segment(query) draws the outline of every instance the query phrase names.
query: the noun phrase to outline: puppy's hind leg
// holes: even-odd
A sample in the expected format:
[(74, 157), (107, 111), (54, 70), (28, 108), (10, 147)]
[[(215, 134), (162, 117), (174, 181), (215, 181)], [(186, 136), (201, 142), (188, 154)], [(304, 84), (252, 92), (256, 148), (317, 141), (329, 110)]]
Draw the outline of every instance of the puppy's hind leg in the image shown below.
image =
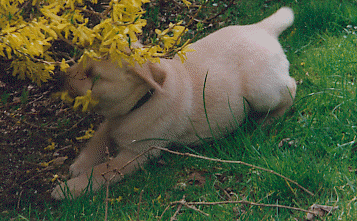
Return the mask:
[(278, 104), (270, 109), (266, 115), (259, 121), (264, 124), (262, 125), (264, 126), (271, 123), (275, 119), (282, 117), (287, 110), (292, 106), (294, 98), (295, 98), (296, 90), (296, 84), (294, 79), (290, 78), (291, 80), (290, 84), (285, 86), (285, 88), (281, 90), (280, 95), (280, 99)]
[(108, 132), (109, 134), (108, 122), (106, 121), (100, 125), (98, 129), (94, 135), (87, 144), (85, 148), (81, 151), (79, 157), (75, 161), (70, 167), (70, 172), (72, 177), (76, 177), (84, 173), (90, 169), (94, 166), (99, 164), (105, 161), (106, 157), (106, 152), (107, 148), (111, 146), (110, 138)]

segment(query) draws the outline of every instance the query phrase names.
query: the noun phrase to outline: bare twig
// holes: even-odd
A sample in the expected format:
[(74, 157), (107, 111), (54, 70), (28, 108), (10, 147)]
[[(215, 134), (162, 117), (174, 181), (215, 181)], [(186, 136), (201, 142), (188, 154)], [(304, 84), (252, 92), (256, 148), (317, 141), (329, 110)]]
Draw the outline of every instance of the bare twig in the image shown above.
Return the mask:
[[(189, 22), (185, 25), (185, 28), (180, 34), (177, 38), (174, 44), (165, 54), (159, 56), (155, 56), (153, 57), (166, 58), (170, 58), (178, 52), (188, 45), (197, 37), (200, 32), (198, 32), (182, 46), (177, 48), (175, 48), (178, 42), (186, 31), (187, 29), (188, 31), (190, 24), (191, 26), (194, 21), (197, 21), (201, 23), (206, 23), (209, 21), (214, 19), (220, 15), (224, 13), (233, 5), (234, 1), (235, 0), (231, 0), (229, 4), (223, 9), (218, 13), (200, 22), (196, 18), (203, 7), (204, 8), (208, 3), (208, 1), (207, 1), (202, 5), (199, 6), (197, 12), (192, 17)], [(178, 24), (175, 24), (172, 28), (176, 26)]]
[[(175, 201), (170, 203), (164, 210), (162, 214), (159, 219), (160, 221), (163, 216), (168, 209), (174, 205), (179, 205), (174, 214), (171, 218), (171, 220), (174, 220), (178, 213), (179, 213), (183, 206), (196, 211), (206, 216), (210, 215), (202, 211), (195, 207), (197, 205), (210, 205), (233, 204), (245, 204), (253, 206), (271, 207), (278, 208), (282, 208), (299, 211), (301, 212), (312, 213), (317, 216), (319, 215), (312, 211), (307, 210), (294, 207), (287, 206), (276, 204), (267, 204), (252, 202), (244, 200), (233, 201), (207, 202), (186, 202), (185, 197), (184, 197), (179, 201)], [(225, 163), (229, 163), (240, 164), (248, 166), (253, 168), (258, 169), (277, 175), (285, 180), (295, 184), (305, 191), (311, 195), (315, 195), (294, 181), (282, 175), (275, 172), (275, 171), (260, 167), (240, 161), (235, 161), (225, 160), (210, 158), (193, 154), (187, 153), (182, 153), (170, 150), (169, 149), (155, 146), (153, 146), (144, 151), (129, 161), (123, 166), (119, 169), (114, 169), (102, 174), (104, 178), (104, 176), (110, 172), (117, 171), (118, 173), (124, 168), (136, 160), (140, 157), (154, 149), (165, 151), (173, 154), (192, 157), (211, 161)], [(137, 214), (139, 220), (139, 214), (141, 206), (142, 194), (143, 190), (140, 194), (138, 209)], [(107, 181), (107, 194), (108, 194), (108, 187), (109, 183)], [(107, 195), (106, 204), (108, 200), (108, 195)]]
[(136, 156), (132, 159), (130, 160), (124, 165), (120, 168), (115, 168), (111, 170), (105, 172), (101, 175), (103, 176), (114, 171), (115, 171), (121, 175), (123, 176), (123, 175), (120, 171), (122, 170), (130, 164), (134, 162), (134, 161), (142, 156), (147, 153), (156, 148), (157, 147), (151, 147), (149, 148)]
[(295, 207), (288, 206), (276, 204), (269, 204), (257, 203), (244, 200), (239, 200), (237, 201), (228, 201), (210, 202), (187, 202), (188, 205), (213, 205), (232, 204), (245, 204), (254, 206), (271, 207), (278, 208), (282, 208), (299, 211), (302, 212), (306, 212), (311, 213), (311, 211)]
[[(176, 1), (177, 0), (170, 0), (181, 9), (188, 7), (187, 5), (186, 7), (186, 5)], [(188, 6), (191, 7), (191, 6), (192, 5)]]
[(103, 17), (107, 16), (111, 11), (112, 10), (112, 6), (108, 5), (104, 11), (102, 12), (101, 13)]
[(346, 208), (349, 208), (348, 213), (347, 215), (350, 216), (351, 207), (351, 203), (357, 200), (357, 199), (356, 195), (352, 200), (351, 199), (349, 203), (348, 203)]
[(17, 209), (20, 209), (20, 203), (23, 192), (23, 190), (21, 190), (21, 191), (18, 198), (17, 205)]
[(139, 198), (139, 200), (137, 212), (137, 221), (140, 221), (140, 215), (139, 217), (141, 208), (142, 196), (144, 191), (143, 189), (140, 193)]
[[(189, 208), (193, 209), (195, 205), (213, 205), (232, 204), (245, 204), (255, 206), (268, 207), (281, 208), (293, 210), (308, 213), (312, 213), (318, 217), (318, 213), (312, 211), (299, 208), (282, 205), (276, 204), (269, 204), (257, 203), (244, 200), (234, 201), (229, 201), (209, 202), (187, 202), (183, 199), (179, 201), (177, 201), (171, 202), (168, 207), (166, 207), (164, 211), (160, 217), (159, 220), (161, 220), (164, 214), (168, 209), (170, 207), (173, 205), (177, 205), (177, 204), (185, 206)], [(207, 216), (209, 216), (210, 215), (201, 211), (202, 210), (195, 209), (195, 210), (200, 212)], [(175, 213), (176, 214), (177, 210)]]
[[(103, 175), (104, 180), (105, 178), (106, 190), (105, 207), (105, 219), (103, 220), (107, 221), (108, 219), (108, 209), (109, 193), (109, 185), (110, 181), (106, 179), (107, 178)], [(108, 161), (107, 164), (107, 169), (108, 169), (110, 165), (109, 166), (110, 155), (108, 146), (106, 146), (106, 153)]]
[[(107, 169), (109, 170), (101, 174), (104, 179), (105, 179), (106, 189), (105, 209), (105, 221), (107, 221), (108, 206), (109, 196), (109, 185), (111, 180), (118, 174), (121, 176), (124, 176), (124, 174), (120, 171), (130, 164), (140, 157), (152, 150), (153, 149), (155, 149), (152, 147), (146, 150), (139, 154), (135, 157), (126, 163), (125, 165), (118, 169), (119, 168), (115, 168), (110, 170), (110, 165), (109, 163), (111, 159), (110, 158), (109, 148), (107, 146), (106, 148), (106, 152), (108, 160), (107, 163)], [(139, 201), (137, 213), (137, 220), (139, 221), (139, 215), (141, 207), (141, 205), (143, 190), (142, 190), (139, 197)], [(112, 172), (114, 172), (113, 176), (112, 176), (108, 179), (104, 176), (107, 174)]]
[(209, 214), (202, 211), (198, 209), (194, 206), (189, 204), (190, 203), (188, 203), (183, 204), (188, 208), (189, 208), (201, 213), (202, 214), (208, 217), (209, 215)]
[(166, 211), (171, 207), (171, 206), (179, 204), (174, 214), (170, 219), (170, 221), (176, 220), (176, 217), (182, 208), (184, 206), (188, 208), (192, 209), (206, 216), (208, 216), (210, 215), (198, 209), (194, 206), (189, 203), (187, 203), (185, 199), (185, 194), (182, 199), (180, 201), (176, 201), (172, 202), (167, 206), (162, 214), (159, 218), (158, 220), (161, 220)]
[(177, 219), (176, 217), (179, 213), (183, 206), (183, 204), (179, 204), (174, 214), (170, 219), (170, 221), (173, 221)]
[(101, 13), (97, 12), (92, 9), (90, 9), (80, 8), (81, 11), (92, 15), (93, 16), (95, 16), (101, 19), (105, 19), (107, 17), (105, 16)]
[[(13, 50), (14, 51), (15, 51), (23, 56), (28, 58), (33, 61), (41, 63), (48, 65), (60, 65), (61, 63), (61, 61), (53, 61), (55, 62), (45, 61), (47, 60), (37, 58), (30, 55), (21, 51), (21, 50), (14, 48), (8, 43), (7, 43), (2, 40), (0, 40), (0, 43), (2, 43)], [(68, 63), (68, 61), (64, 61), (67, 63)], [(71, 60), (70, 62), (72, 62)]]
[(54, 135), (55, 139), (56, 138), (63, 135), (69, 131), (70, 131), (75, 128), (82, 122), (87, 119), (87, 117), (90, 115), (87, 115), (78, 121), (73, 125), (69, 128), (67, 129), (62, 129), (63, 131), (61, 133), (57, 134)]
[[(336, 189), (336, 187), (334, 187), (335, 192), (337, 197), (336, 201), (332, 207), (333, 208), (338, 208), (337, 204), (339, 203), (339, 197), (338, 193)], [(326, 216), (330, 215), (333, 210), (332, 208), (331, 210), (329, 210), (327, 214), (326, 215)]]
[(201, 23), (206, 23), (211, 20), (212, 20), (221, 15), (225, 13), (233, 4), (235, 0), (231, 0), (227, 6), (219, 12), (220, 13), (215, 14), (212, 16), (203, 20)]
[(229, 200), (233, 199), (232, 198), (227, 191), (223, 188), (217, 183), (216, 184), (215, 182), (214, 187), (222, 191), (227, 199)]
[[(196, 13), (192, 17), (188, 23), (186, 24), (184, 29), (176, 39), (172, 47), (169, 48), (167, 52), (164, 55), (156, 56), (153, 57), (165, 58), (168, 58), (173, 57), (176, 53), (180, 51), (185, 47), (192, 42), (192, 40), (196, 37), (198, 33), (192, 38), (187, 41), (187, 43), (182, 46), (178, 48), (174, 48), (176, 47), (178, 42), (191, 24), (195, 21), (195, 19), (198, 15), (202, 8), (208, 4), (208, 1), (201, 5), (200, 5)], [(177, 24), (174, 24), (173, 26), (169, 28), (170, 32)]]
[[(256, 203), (260, 203), (262, 201), (266, 199), (275, 193), (274, 190), (273, 192), (269, 192), (266, 196), (261, 198), (257, 201), (256, 202)], [(248, 209), (241, 215), (243, 215), (242, 220), (244, 220), (244, 216), (248, 215), (249, 211), (253, 208), (253, 205), (250, 205)], [(254, 197), (255, 196), (251, 197), (253, 199)]]
[(312, 196), (314, 196), (314, 194), (313, 193), (302, 186), (295, 181), (292, 180), (272, 170), (267, 169), (262, 167), (257, 166), (241, 161), (224, 160), (212, 158), (210, 158), (189, 153), (183, 153), (170, 150), (166, 148), (154, 146), (153, 148), (154, 148), (167, 152), (178, 155), (187, 156), (202, 159), (216, 162), (227, 163), (236, 164), (240, 164), (251, 167), (255, 169), (257, 169), (265, 171), (271, 173), (284, 179), (292, 183), (293, 183), (303, 190), (308, 193)]
[(105, 206), (105, 219), (103, 220), (107, 221), (108, 219), (108, 209), (109, 193), (109, 181), (107, 180), (105, 180), (106, 186), (106, 191)]

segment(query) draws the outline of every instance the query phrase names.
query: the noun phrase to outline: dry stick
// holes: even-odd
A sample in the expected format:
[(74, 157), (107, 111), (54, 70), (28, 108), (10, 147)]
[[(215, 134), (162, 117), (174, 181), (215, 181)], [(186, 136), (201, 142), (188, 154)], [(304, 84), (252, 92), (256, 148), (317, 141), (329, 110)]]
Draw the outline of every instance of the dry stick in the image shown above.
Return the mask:
[[(177, 40), (181, 38), (184, 33), (188, 28), (195, 20), (202, 8), (206, 6), (208, 3), (208, 1), (207, 0), (204, 4), (200, 5), (196, 13), (195, 14), (188, 23), (185, 27), (184, 31), (182, 32), (176, 40), (175, 44), (176, 46)], [(218, 13), (213, 16), (212, 16), (209, 18), (204, 19), (201, 23), (206, 23), (206, 22), (215, 18), (224, 13), (232, 6), (235, 0), (231, 0), (231, 2), (223, 9)], [(189, 44), (196, 38), (199, 33), (198, 31), (192, 38), (188, 40), (187, 44), (183, 45), (182, 47), (178, 48), (175, 50), (173, 51), (179, 51), (183, 49), (183, 46), (185, 46)]]
[[(111, 180), (118, 174), (121, 176), (123, 176), (125, 175), (121, 173), (121, 170), (143, 155), (147, 153), (151, 150), (155, 148), (151, 147), (141, 153), (129, 161), (119, 169), (115, 168), (111, 170), (108, 170), (108, 171), (101, 174), (104, 179), (105, 179), (106, 185), (106, 190), (105, 209), (105, 221), (107, 220), (108, 207), (109, 195), (109, 185)], [(139, 221), (139, 217), (140, 207), (142, 199), (143, 190), (142, 190), (139, 197), (139, 202), (137, 214), (137, 220)], [(109, 161), (108, 161), (107, 165), (107, 169), (109, 169), (110, 165), (109, 164), (110, 159), (109, 154), (109, 150), (107, 146), (106, 148), (106, 153), (108, 156)], [(109, 180), (104, 176), (107, 174), (111, 172), (115, 172), (115, 173)]]
[(161, 220), (164, 214), (168, 209), (170, 207), (173, 205), (178, 204), (182, 205), (200, 212), (207, 216), (209, 216), (210, 215), (199, 210), (194, 207), (191, 206), (196, 205), (212, 205), (231, 204), (246, 204), (254, 206), (269, 207), (281, 208), (299, 211), (302, 212), (311, 213), (317, 216), (319, 216), (320, 215), (316, 212), (309, 210), (302, 209), (294, 207), (287, 206), (276, 204), (269, 204), (257, 203), (244, 200), (234, 201), (230, 201), (210, 202), (187, 202), (183, 199), (179, 201), (177, 201), (171, 202), (168, 207), (166, 207), (164, 211), (160, 217), (159, 220)]
[(170, 219), (170, 221), (172, 221), (177, 220), (176, 216), (177, 216), (183, 206), (183, 204), (179, 204), (177, 208), (177, 209), (174, 214)]
[(105, 219), (103, 220), (107, 221), (108, 219), (108, 209), (109, 193), (109, 181), (107, 180), (105, 180), (106, 184), (106, 191), (105, 206)]
[(218, 13), (208, 18), (204, 19), (201, 23), (205, 23), (210, 20), (212, 20), (226, 12), (233, 4), (235, 0), (231, 0), (229, 4), (223, 9)]
[[(108, 172), (104, 173), (101, 174), (105, 181), (106, 189), (105, 207), (105, 221), (107, 221), (108, 214), (108, 210), (109, 194), (109, 189), (110, 181), (118, 174), (122, 176), (123, 176), (123, 174), (115, 169), (109, 171)], [(107, 167), (108, 171), (110, 167), (109, 163), (111, 159), (110, 156), (110, 154), (108, 146), (106, 146), (106, 152), (108, 160), (107, 165)], [(114, 172), (116, 173), (111, 177), (108, 180), (105, 176), (107, 173), (115, 171)]]
[[(312, 213), (316, 215), (317, 215), (317, 213), (312, 211), (299, 208), (282, 205), (276, 204), (269, 204), (257, 203), (244, 200), (241, 200), (237, 201), (228, 201), (210, 202), (187, 202), (188, 205), (212, 205), (231, 204), (246, 204), (255, 206), (270, 207), (282, 208), (294, 210), (308, 213)], [(181, 201), (177, 201), (177, 203), (179, 202)]]
[(21, 190), (21, 191), (18, 198), (17, 207), (16, 209), (19, 209), (20, 207), (20, 203), (23, 192), (23, 190)]
[[(124, 176), (125, 175), (121, 173), (121, 170), (143, 155), (153, 149), (152, 147), (138, 155), (134, 158), (129, 161), (123, 166), (119, 169), (115, 168), (111, 170), (108, 169), (110, 169), (109, 160), (110, 162), (109, 150), (107, 146), (106, 149), (106, 153), (108, 157), (109, 161), (108, 160), (107, 167), (108, 171), (101, 174), (104, 179), (105, 179), (106, 185), (106, 190), (105, 209), (105, 221), (107, 221), (108, 208), (109, 194), (109, 188), (110, 182), (118, 173), (120, 176)], [(142, 197), (143, 191), (141, 191), (140, 195), (138, 208), (137, 215), (137, 220), (139, 221), (140, 204), (141, 204)], [(108, 179), (104, 176), (109, 173), (112, 172), (116, 172)]]
[[(20, 54), (34, 61), (42, 63), (48, 65), (60, 65), (61, 63), (60, 61), (56, 61), (52, 62), (46, 61), (46, 60), (33, 57), (30, 55), (21, 51), (18, 49), (14, 49), (10, 44), (5, 42), (2, 40), (0, 40), (0, 43), (2, 43), (9, 47), (14, 51), (15, 51)], [(67, 64), (67, 61), (66, 62)]]
[(337, 203), (339, 203), (339, 197), (335, 186), (334, 189), (337, 197), (336, 201), (332, 207), (332, 209), (328, 211), (329, 212), (325, 215), (328, 216), (332, 213), (333, 209), (333, 208), (337, 207)]
[[(185, 203), (185, 197), (187, 196), (183, 195), (183, 198), (181, 200), (183, 203), (180, 203), (177, 208), (177, 209), (174, 214), (170, 219), (170, 221), (177, 219), (176, 218), (176, 217), (181, 209), (183, 205), (184, 201)], [(171, 204), (167, 207), (169, 207), (173, 204)]]
[[(197, 32), (194, 37), (188, 40), (184, 45), (180, 47), (175, 49), (174, 47), (176, 46), (178, 42), (191, 24), (193, 23), (195, 19), (198, 15), (202, 8), (203, 7), (208, 4), (208, 1), (207, 1), (202, 5), (200, 5), (196, 13), (195, 14), (185, 26), (185, 28), (176, 39), (172, 47), (168, 48), (170, 49), (163, 55), (161, 56), (157, 56), (155, 57), (164, 58), (168, 58), (172, 56), (174, 54), (181, 50), (185, 47), (192, 42), (192, 41), (198, 34)], [(175, 25), (168, 29), (172, 29), (171, 30), (178, 24), (173, 24)]]
[(189, 204), (185, 202), (185, 204), (184, 205), (189, 208), (201, 213), (206, 216), (207, 216), (208, 218), (209, 214), (202, 211), (196, 208), (196, 207)]
[[(275, 193), (274, 191), (269, 193), (265, 196), (266, 197), (261, 198), (256, 202), (254, 203), (259, 203), (265, 199), (266, 199)], [(251, 209), (252, 209), (253, 205), (250, 205), (248, 209), (244, 212), (243, 212), (242, 216), (243, 214), (244, 216), (248, 214)], [(241, 219), (244, 220), (244, 217)]]
[[(193, 206), (196, 205), (210, 205), (233, 204), (247, 204), (252, 206), (273, 207), (278, 208), (282, 208), (294, 210), (302, 212), (311, 213), (318, 216), (318, 213), (313, 211), (288, 206), (273, 204), (269, 204), (257, 203), (244, 200), (236, 201), (231, 201), (209, 202), (186, 202), (184, 197), (180, 201), (176, 201), (172, 202), (166, 207), (158, 220), (161, 220), (166, 211), (173, 205), (177, 204), (182, 205), (178, 207), (175, 213), (171, 218), (172, 221), (184, 205), (185, 206), (199, 212), (207, 216), (210, 214), (205, 213)], [(286, 180), (295, 184), (305, 191), (313, 196), (314, 194), (303, 187), (294, 181), (282, 175), (277, 173), (274, 171), (270, 170), (250, 164), (240, 161), (235, 161), (225, 160), (210, 158), (193, 154), (187, 153), (182, 153), (170, 150), (165, 148), (155, 146), (149, 149), (154, 148), (174, 154), (179, 155), (192, 157), (207, 160), (224, 163), (232, 163), (245, 165), (253, 168), (262, 170), (276, 175)]]
[(69, 131), (70, 131), (75, 128), (82, 122), (87, 119), (87, 117), (90, 115), (87, 115), (84, 117), (69, 128), (67, 129), (63, 129), (64, 131), (56, 135), (55, 134), (55, 138), (56, 138), (63, 135)]
[[(129, 161), (119, 169), (117, 168), (115, 168), (109, 171), (102, 173), (102, 177), (103, 176), (111, 172), (116, 171), (114, 172), (121, 174), (119, 175), (124, 176), (120, 171), (122, 170), (137, 159), (147, 153), (153, 149), (157, 148), (155, 147), (151, 147), (139, 154)], [(113, 179), (115, 175), (110, 179), (111, 180)]]
[[(170, 203), (164, 210), (158, 220), (161, 220), (163, 216), (166, 212), (173, 204)], [(185, 197), (186, 196), (183, 196), (183, 200)]]
[(351, 200), (350, 201), (347, 205), (347, 209), (349, 206), (349, 210), (347, 216), (350, 216), (351, 207), (351, 203), (357, 200), (357, 197), (356, 196)]
[[(232, 204), (246, 204), (256, 206), (282, 208), (294, 210), (308, 213), (312, 213), (318, 216), (316, 212), (311, 211), (294, 207), (287, 206), (274, 204), (265, 204), (252, 202), (244, 200), (236, 201), (231, 201), (209, 202), (186, 202), (184, 196), (183, 199), (179, 201), (175, 201), (170, 203), (164, 210), (159, 219), (161, 220), (166, 211), (173, 205), (179, 204), (179, 205), (175, 213), (171, 218), (171, 220), (175, 219), (175, 218), (183, 206), (194, 210), (201, 213), (206, 216), (210, 215), (196, 208), (195, 205), (209, 205)], [(270, 170), (240, 161), (235, 161), (225, 160), (210, 158), (193, 154), (187, 153), (182, 153), (170, 150), (169, 149), (155, 146), (152, 146), (135, 157), (129, 161), (123, 166), (119, 169), (116, 168), (107, 172), (102, 174), (103, 177), (110, 172), (115, 171), (121, 175), (120, 171), (140, 157), (147, 153), (153, 149), (157, 149), (168, 152), (173, 154), (192, 157), (216, 162), (240, 164), (248, 166), (253, 168), (262, 170), (276, 175), (290, 182), (295, 184), (305, 191), (311, 195), (315, 195), (294, 181), (272, 170)], [(138, 221), (139, 219), (139, 215), (142, 197), (142, 191), (139, 198), (139, 202), (137, 214), (138, 214)], [(109, 182), (107, 182), (107, 194), (108, 190)], [(114, 175), (109, 181), (116, 176)]]
[(141, 190), (139, 197), (139, 200), (137, 212), (137, 221), (140, 221), (140, 215), (139, 217), (140, 213), (142, 200), (142, 197), (144, 190)]
[(140, 211), (141, 207), (142, 197), (144, 191), (143, 189), (140, 193), (139, 198), (139, 200), (137, 212), (137, 221), (140, 221), (139, 216), (140, 218), (139, 214), (140, 216)]
[[(108, 181), (104, 175), (102, 175), (105, 180), (106, 187), (106, 191), (105, 206), (105, 219), (103, 220), (107, 221), (108, 219), (108, 209), (109, 193), (109, 182), (110, 184), (109, 179)], [(110, 155), (108, 146), (106, 146), (106, 151), (105, 153), (107, 154), (108, 160), (110, 160)], [(109, 169), (109, 161), (108, 161), (107, 165), (107, 169)]]
[[(223, 160), (219, 159), (210, 158), (193, 154), (187, 153), (182, 153), (170, 150), (169, 149), (155, 146), (153, 146), (144, 151), (128, 162), (123, 166), (119, 169), (114, 169), (102, 174), (103, 176), (110, 172), (117, 171), (121, 176), (120, 171), (127, 166), (140, 157), (147, 153), (153, 149), (157, 149), (174, 154), (179, 155), (192, 157), (216, 162), (240, 164), (245, 165), (250, 167), (268, 172), (278, 176), (296, 185), (314, 197), (314, 194), (294, 181), (272, 170), (260, 167), (240, 161)], [(312, 211), (307, 210), (288, 206), (272, 204), (268, 204), (256, 203), (248, 201), (243, 200), (237, 201), (232, 201), (210, 202), (186, 202), (183, 197), (183, 200), (173, 202), (168, 205), (165, 209), (162, 214), (159, 220), (160, 220), (164, 214), (172, 205), (179, 204), (183, 205), (189, 208), (199, 212), (207, 216), (210, 214), (205, 213), (193, 206), (196, 205), (210, 205), (231, 204), (246, 204), (256, 206), (271, 207), (284, 208), (303, 212), (318, 214)], [(178, 213), (179, 209), (174, 214)], [(109, 186), (109, 181), (108, 184)]]
[(207, 160), (217, 162), (225, 163), (240, 164), (245, 165), (250, 167), (268, 172), (278, 176), (292, 183), (293, 183), (303, 190), (308, 193), (312, 196), (314, 196), (314, 194), (310, 191), (305, 188), (296, 182), (276, 172), (275, 171), (264, 168), (240, 161), (225, 160), (210, 158), (206, 157), (188, 153), (183, 153), (170, 150), (169, 149), (155, 146), (154, 148), (164, 151), (174, 154), (179, 155), (192, 157)]
[(215, 186), (214, 187), (219, 189), (219, 190), (223, 192), (227, 199), (231, 200), (232, 197), (230, 196), (228, 192), (217, 183), (213, 185)]
[(182, 199), (179, 201), (171, 202), (165, 209), (158, 220), (161, 220), (166, 211), (173, 205), (178, 204), (179, 204), (174, 214), (170, 219), (170, 221), (176, 220), (176, 217), (182, 208), (183, 206), (187, 206), (186, 207), (194, 210), (201, 213), (206, 216), (208, 216), (210, 215), (200, 210), (193, 206), (189, 205), (190, 204), (185, 201), (185, 194)]

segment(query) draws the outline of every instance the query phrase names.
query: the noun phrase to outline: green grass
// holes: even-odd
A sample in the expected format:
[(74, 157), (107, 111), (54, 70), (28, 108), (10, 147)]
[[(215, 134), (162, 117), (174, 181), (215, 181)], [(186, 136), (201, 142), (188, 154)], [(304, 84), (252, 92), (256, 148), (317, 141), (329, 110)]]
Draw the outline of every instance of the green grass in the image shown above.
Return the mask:
[[(169, 203), (180, 199), (184, 196), (187, 201), (197, 201), (214, 202), (227, 200), (227, 194), (234, 200), (245, 200), (269, 204), (278, 204), (306, 209), (314, 203), (340, 207), (324, 219), (329, 220), (357, 220), (356, 181), (357, 158), (356, 154), (357, 106), (357, 89), (356, 85), (357, 71), (357, 34), (352, 33), (357, 23), (357, 7), (355, 1), (315, 1), (311, 0), (292, 1), (240, 1), (224, 15), (228, 17), (232, 24), (242, 24), (253, 23), (260, 20), (283, 5), (291, 6), (297, 14), (295, 24), (284, 33), (281, 38), (291, 64), (291, 74), (299, 84), (295, 103), (290, 111), (273, 125), (263, 128), (254, 125), (254, 122), (247, 122), (234, 133), (214, 144), (205, 144), (195, 148), (195, 152), (205, 156), (229, 160), (238, 160), (269, 169), (294, 180), (315, 194), (311, 196), (296, 186), (273, 174), (238, 164), (217, 163), (185, 156), (178, 156), (164, 153), (160, 161), (154, 160), (143, 170), (117, 184), (110, 187), (110, 198), (115, 199), (109, 205), (108, 220), (136, 220), (141, 191), (143, 191), (139, 214), (140, 220), (157, 220)], [(5, 220), (11, 217), (15, 220), (103, 220), (105, 211), (105, 190), (98, 193), (82, 197), (76, 200), (44, 205), (44, 210), (32, 209), (30, 203), (23, 202), (24, 211), (3, 213)], [(184, 207), (177, 216), (178, 220), (285, 220), (304, 219), (305, 213), (286, 209), (261, 207), (238, 204), (211, 205), (196, 207), (211, 216), (207, 217), (196, 211)], [(189, 179), (190, 174), (197, 172), (205, 179), (204, 185), (195, 185)], [(169, 220), (176, 211), (177, 206), (169, 209), (164, 215), (162, 220)], [(278, 144), (285, 138), (289, 138), (292, 143)], [(353, 28), (345, 28), (350, 24)]]

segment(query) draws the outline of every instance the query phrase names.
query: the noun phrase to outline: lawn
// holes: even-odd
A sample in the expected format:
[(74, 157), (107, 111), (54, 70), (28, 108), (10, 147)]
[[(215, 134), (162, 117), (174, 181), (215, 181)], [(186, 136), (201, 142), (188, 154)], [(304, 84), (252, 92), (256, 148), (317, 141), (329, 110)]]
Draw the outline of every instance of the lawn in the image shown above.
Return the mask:
[[(180, 155), (166, 152), (158, 159), (154, 159), (139, 171), (120, 182), (98, 192), (88, 194), (75, 200), (65, 200), (58, 202), (44, 199), (41, 207), (34, 205), (26, 198), (0, 212), (4, 220), (103, 220), (107, 214), (109, 220), (296, 220), (304, 220), (309, 207), (315, 204), (333, 207), (336, 209), (327, 211), (321, 220), (357, 220), (357, 199), (356, 195), (357, 151), (356, 137), (357, 123), (357, 87), (354, 83), (357, 79), (357, 1), (345, 0), (316, 1), (312, 0), (258, 0), (254, 1), (235, 1), (233, 5), (219, 1), (209, 1), (210, 11), (199, 15), (203, 19), (226, 5), (228, 9), (218, 16), (220, 21), (204, 28), (200, 36), (205, 35), (224, 26), (235, 24), (249, 24), (259, 21), (272, 13), (282, 6), (292, 7), (295, 13), (295, 23), (279, 38), (291, 63), (290, 74), (297, 80), (298, 88), (294, 104), (284, 117), (265, 127), (258, 126), (253, 120), (247, 120), (239, 129), (223, 138), (216, 138), (199, 146), (178, 148), (172, 144), (172, 150), (191, 154)], [(161, 25), (162, 20), (156, 18), (161, 12), (154, 8), (147, 8), (147, 19), (153, 22), (148, 25)], [(202, 156), (210, 159), (193, 157), (192, 154)], [(233, 162), (215, 161), (211, 159), (228, 160)], [(108, 205), (104, 203), (109, 193)]]

